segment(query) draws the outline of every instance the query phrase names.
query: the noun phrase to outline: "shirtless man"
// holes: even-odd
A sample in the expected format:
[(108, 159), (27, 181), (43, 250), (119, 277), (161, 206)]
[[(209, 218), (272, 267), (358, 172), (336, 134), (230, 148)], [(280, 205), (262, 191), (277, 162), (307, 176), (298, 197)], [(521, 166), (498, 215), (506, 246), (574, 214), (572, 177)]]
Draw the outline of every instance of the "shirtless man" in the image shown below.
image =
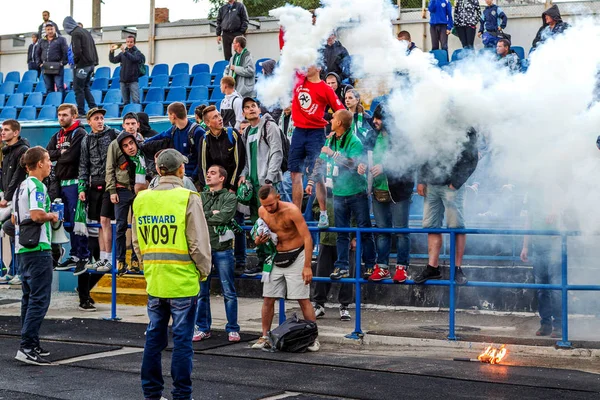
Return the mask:
[[(310, 301), (310, 283), (312, 279), (312, 270), (311, 266), (313, 246), (312, 238), (305, 221), (300, 211), (294, 204), (281, 201), (277, 190), (271, 185), (263, 185), (259, 190), (258, 195), (261, 205), (258, 212), (259, 217), (263, 219), (271, 231), (278, 235), (277, 252), (269, 281), (264, 283), (263, 290), (264, 301), (262, 308), (262, 337), (251, 347), (256, 349), (269, 348), (270, 346), (267, 334), (271, 327), (274, 315), (274, 307), (275, 301), (280, 298), (296, 299), (303, 313), (304, 319), (310, 321), (316, 321), (315, 311)], [(264, 244), (270, 239), (269, 235), (262, 235), (255, 239), (256, 245)], [(318, 340), (313, 343), (308, 349), (310, 351), (318, 351), (320, 347)]]

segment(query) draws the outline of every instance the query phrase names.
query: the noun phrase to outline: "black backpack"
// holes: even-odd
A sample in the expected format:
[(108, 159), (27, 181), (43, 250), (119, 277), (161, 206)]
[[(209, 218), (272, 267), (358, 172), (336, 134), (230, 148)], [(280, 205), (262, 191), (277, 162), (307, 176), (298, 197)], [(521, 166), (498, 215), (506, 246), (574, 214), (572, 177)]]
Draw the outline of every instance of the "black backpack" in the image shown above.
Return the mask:
[(289, 318), (276, 328), (268, 333), (272, 348), (279, 351), (300, 353), (308, 350), (306, 349), (314, 343), (318, 336), (318, 329), (316, 323), (300, 319), (295, 314)]
[[(287, 137), (278, 125), (277, 127), (278, 131), (279, 131), (282, 144), (283, 158), (282, 156), (281, 169), (282, 173), (288, 172), (288, 160), (290, 148), (290, 143)], [(269, 147), (269, 145), (267, 138), (266, 129), (267, 131), (267, 125), (272, 121), (267, 120), (264, 125), (263, 138), (265, 142)]]
[(140, 55), (141, 59), (138, 65), (139, 78), (140, 77), (145, 76), (147, 72), (146, 66), (145, 64), (146, 60), (144, 54), (140, 52)]

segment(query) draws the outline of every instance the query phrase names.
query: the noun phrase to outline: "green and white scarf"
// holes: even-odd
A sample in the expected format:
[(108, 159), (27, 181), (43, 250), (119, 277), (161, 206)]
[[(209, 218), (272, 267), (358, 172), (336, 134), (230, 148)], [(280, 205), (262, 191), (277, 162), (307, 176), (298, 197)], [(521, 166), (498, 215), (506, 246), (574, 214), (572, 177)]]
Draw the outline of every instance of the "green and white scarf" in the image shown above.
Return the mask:
[(135, 156), (130, 157), (133, 162), (135, 166), (135, 184), (142, 184), (146, 183), (146, 163), (144, 157), (139, 149), (138, 152)]
[(277, 250), (276, 248), (278, 239), (276, 234), (270, 231), (270, 229), (262, 218), (258, 218), (251, 231), (251, 236), (253, 240), (265, 234), (270, 234), (270, 239), (265, 244), (261, 244), (257, 249), (262, 251), (266, 256), (265, 260), (262, 266), (263, 269), (262, 274), (261, 282), (269, 282), (274, 263), (274, 259), (277, 254)]
[[(246, 52), (246, 48), (244, 48), (241, 53), (238, 54), (237, 51), (234, 55), (233, 59), (232, 64), (236, 67), (240, 66), (242, 59), (243, 54)], [(236, 74), (235, 69), (232, 74), (232, 76), (235, 80)]]

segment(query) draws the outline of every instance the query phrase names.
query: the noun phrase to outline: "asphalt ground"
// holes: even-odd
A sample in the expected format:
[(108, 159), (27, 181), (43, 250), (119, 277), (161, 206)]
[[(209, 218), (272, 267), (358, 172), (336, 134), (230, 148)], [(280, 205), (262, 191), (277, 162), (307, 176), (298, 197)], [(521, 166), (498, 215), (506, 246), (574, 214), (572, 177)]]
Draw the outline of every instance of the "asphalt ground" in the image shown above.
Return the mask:
[[(250, 349), (249, 342), (228, 344), (222, 332), (195, 348), (193, 379), (195, 399), (268, 399), (272, 398), (305, 399), (396, 399), (400, 398), (539, 399), (600, 399), (600, 375), (571, 370), (508, 365), (489, 365), (476, 362), (457, 362), (443, 359), (411, 357), (399, 355), (351, 354), (342, 353), (332, 344), (324, 344), (320, 352), (303, 354), (273, 353)], [(144, 325), (90, 319), (46, 320), (41, 328), (42, 345), (53, 354), (48, 358), (59, 365), (42, 367), (26, 365), (13, 359), (19, 346), (17, 317), (0, 317), (0, 399), (142, 399), (139, 371), (141, 365)], [(166, 384), (164, 395), (170, 399), (170, 353), (167, 349), (163, 354), (163, 368)], [(250, 340), (252, 336), (248, 335), (243, 339)]]

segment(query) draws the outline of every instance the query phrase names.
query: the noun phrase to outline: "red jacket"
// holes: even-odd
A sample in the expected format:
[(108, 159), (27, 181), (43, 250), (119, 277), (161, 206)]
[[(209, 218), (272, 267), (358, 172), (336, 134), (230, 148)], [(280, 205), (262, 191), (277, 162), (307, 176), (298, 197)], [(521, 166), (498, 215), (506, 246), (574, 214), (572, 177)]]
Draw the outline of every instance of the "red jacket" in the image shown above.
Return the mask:
[(283, 27), (280, 27), (279, 36), (279, 44), (280, 50), (282, 50), (284, 46), (285, 42), (284, 37), (285, 33)]
[(309, 82), (304, 75), (298, 74), (298, 81), (293, 91), (292, 110), (292, 118), (296, 127), (307, 129), (314, 129), (323, 128), (329, 123), (323, 118), (328, 105), (334, 112), (345, 108), (332, 88), (323, 81), (316, 83)]

